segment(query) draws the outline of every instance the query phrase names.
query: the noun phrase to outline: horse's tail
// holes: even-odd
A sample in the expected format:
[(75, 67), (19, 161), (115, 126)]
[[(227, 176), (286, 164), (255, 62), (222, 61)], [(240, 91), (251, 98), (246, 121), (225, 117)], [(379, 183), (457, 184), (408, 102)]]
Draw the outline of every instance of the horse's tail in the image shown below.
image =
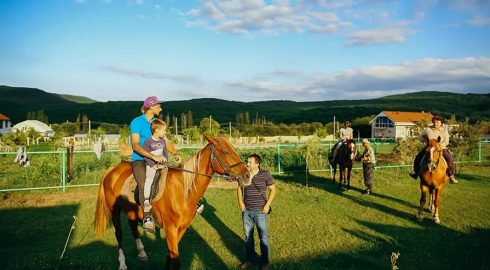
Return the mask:
[(104, 173), (102, 177), (100, 182), (95, 214), (94, 221), (93, 223), (95, 231), (98, 236), (103, 236), (106, 230), (109, 218), (111, 214), (106, 202), (105, 198), (104, 181), (107, 175), (111, 172), (114, 167), (110, 166)]

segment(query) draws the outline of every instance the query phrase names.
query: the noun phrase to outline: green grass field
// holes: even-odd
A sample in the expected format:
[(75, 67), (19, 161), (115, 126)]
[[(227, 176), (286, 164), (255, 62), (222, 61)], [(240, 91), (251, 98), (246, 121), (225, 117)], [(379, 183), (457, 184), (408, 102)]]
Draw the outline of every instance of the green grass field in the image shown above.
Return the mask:
[[(328, 175), (308, 175), (309, 186), (305, 187), (305, 174), (287, 175), (275, 175), (278, 192), (269, 221), (272, 269), (391, 269), (390, 257), (393, 252), (401, 252), (396, 265), (401, 269), (490, 269), (490, 263), (486, 257), (490, 248), (490, 164), (476, 166), (465, 165), (459, 169), (459, 185), (445, 185), (440, 213), (441, 225), (435, 225), (428, 212), (424, 221), (418, 222), (415, 218), (420, 195), (417, 182), (407, 176), (406, 171), (394, 169), (375, 170), (374, 195), (366, 196), (359, 193), (363, 188), (360, 171), (354, 171), (351, 191), (338, 191), (338, 185), (331, 182)], [(65, 193), (58, 191), (42, 191), (3, 193), (0, 199), (0, 258), (2, 269), (118, 269), (117, 250), (113, 229), (109, 229), (104, 238), (97, 238), (91, 227), (95, 206), (97, 187), (72, 189)], [(209, 188), (205, 196), (207, 203), (203, 215), (196, 217), (180, 244), (182, 269), (237, 269), (243, 254), (242, 226), (240, 212), (237, 207), (234, 189)], [(129, 269), (163, 269), (166, 255), (165, 234), (144, 235), (142, 239), (149, 257), (148, 262), (139, 262), (133, 239), (128, 226), (124, 224), (126, 259)], [(74, 216), (78, 218), (63, 259), (59, 262)]]

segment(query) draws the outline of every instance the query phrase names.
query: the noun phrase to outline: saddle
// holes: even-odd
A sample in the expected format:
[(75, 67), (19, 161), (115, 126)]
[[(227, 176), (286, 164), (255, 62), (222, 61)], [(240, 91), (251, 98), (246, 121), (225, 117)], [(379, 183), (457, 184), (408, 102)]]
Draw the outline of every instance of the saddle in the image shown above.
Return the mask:
[[(120, 193), (122, 198), (132, 203), (139, 205), (141, 205), (139, 201), (139, 190), (137, 187), (137, 182), (132, 174), (124, 182), (123, 186)], [(150, 202), (160, 199), (163, 194), (164, 189), (166, 181), (168, 169), (167, 167), (157, 170), (154, 179), (151, 189), (150, 198)]]

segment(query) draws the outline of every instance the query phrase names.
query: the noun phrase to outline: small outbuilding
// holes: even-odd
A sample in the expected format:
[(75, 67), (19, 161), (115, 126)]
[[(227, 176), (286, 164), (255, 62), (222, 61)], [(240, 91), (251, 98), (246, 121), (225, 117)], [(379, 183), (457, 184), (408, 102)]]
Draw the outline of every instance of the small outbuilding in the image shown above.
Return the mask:
[(11, 119), (5, 115), (1, 113), (0, 114), (0, 134), (4, 134), (10, 131), (11, 131), (12, 126)]

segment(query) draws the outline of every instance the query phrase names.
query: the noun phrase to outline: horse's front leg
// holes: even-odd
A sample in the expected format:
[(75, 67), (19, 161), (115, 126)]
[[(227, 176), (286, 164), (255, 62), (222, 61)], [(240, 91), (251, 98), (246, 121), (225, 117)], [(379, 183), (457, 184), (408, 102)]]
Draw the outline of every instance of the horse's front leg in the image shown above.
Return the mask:
[(167, 243), (168, 252), (166, 264), (165, 269), (168, 270), (175, 270), (180, 269), (180, 260), (178, 246), (179, 241), (181, 237), (177, 228), (173, 226), (174, 227), (167, 228), (165, 229), (166, 233)]
[(351, 168), (347, 168), (347, 181), (346, 179), (347, 183), (347, 190), (350, 190), (350, 186), (351, 172)]
[(128, 212), (128, 223), (129, 225), (134, 238), (135, 238), (136, 248), (138, 252), (138, 259), (141, 261), (146, 261), (148, 258), (146, 253), (144, 249), (144, 246), (140, 238), (140, 237), (139, 233), (137, 229), (138, 223), (138, 218), (136, 212), (131, 211), (133, 212)]
[(420, 185), (421, 195), (419, 209), (416, 217), (417, 217), (418, 220), (421, 221), (423, 220), (423, 211), (426, 200), (426, 195), (428, 191), (428, 187), (423, 185)]
[(342, 189), (342, 185), (344, 174), (343, 168), (341, 167), (339, 167), (339, 189)]
[(440, 224), (439, 212), (440, 198), (442, 190), (442, 186), (441, 188), (435, 190), (434, 199), (434, 207), (435, 209), (433, 215), (434, 222), (437, 224)]

